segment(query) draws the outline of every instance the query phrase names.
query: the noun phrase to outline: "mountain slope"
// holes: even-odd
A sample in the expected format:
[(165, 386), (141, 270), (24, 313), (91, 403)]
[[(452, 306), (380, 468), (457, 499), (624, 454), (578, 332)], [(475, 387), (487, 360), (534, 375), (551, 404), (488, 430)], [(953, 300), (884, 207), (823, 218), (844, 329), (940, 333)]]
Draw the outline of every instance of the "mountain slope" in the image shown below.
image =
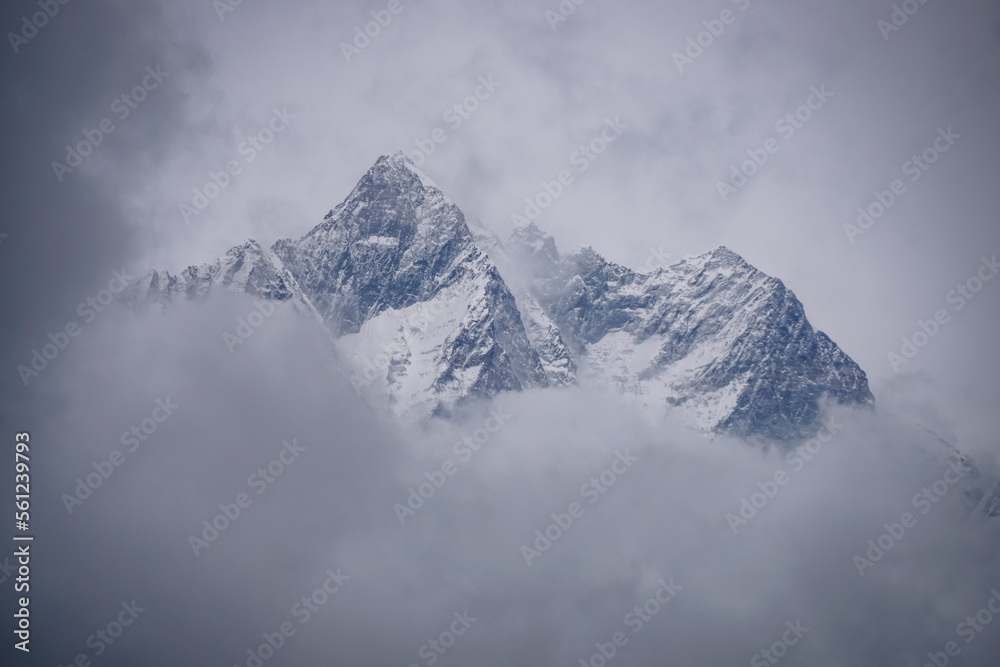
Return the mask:
[(645, 275), (611, 263), (589, 248), (564, 257), (559, 254), (553, 240), (532, 225), (515, 231), (507, 246), (533, 277), (533, 291), (578, 358), (586, 359), (585, 381), (610, 386), (651, 406), (678, 405), (703, 429), (724, 431), (739, 436), (758, 435), (783, 441), (807, 435), (817, 424), (824, 399), (843, 404), (869, 405), (874, 402), (864, 372), (823, 333), (812, 328), (798, 299), (777, 279), (767, 276), (724, 247)]

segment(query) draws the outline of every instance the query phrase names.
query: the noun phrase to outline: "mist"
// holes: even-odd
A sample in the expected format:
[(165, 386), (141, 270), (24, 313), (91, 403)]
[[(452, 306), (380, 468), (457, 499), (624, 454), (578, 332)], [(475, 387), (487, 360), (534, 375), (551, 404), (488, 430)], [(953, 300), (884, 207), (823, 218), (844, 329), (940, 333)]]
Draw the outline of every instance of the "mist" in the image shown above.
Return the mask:
[[(997, 2), (905, 3), (905, 22), (892, 2), (461, 2), (236, 3), (231, 0), (45, 2), (18, 0), (3, 7), (4, 177), (1, 181), (0, 274), (3, 284), (0, 421), (13, 458), (15, 433), (31, 433), (31, 654), (13, 649), (17, 543), (0, 554), (5, 664), (28, 665), (497, 665), (732, 664), (771, 665), (994, 665), (1000, 650), (1000, 523), (984, 516), (982, 495), (1000, 472), (997, 361), (1000, 289), (987, 282), (958, 311), (951, 298), (999, 248), (996, 175), (1000, 21)], [(473, 221), (505, 239), (529, 200), (568, 168), (575, 180), (535, 221), (567, 251), (589, 245), (612, 261), (638, 269), (726, 245), (795, 292), (810, 319), (865, 370), (876, 399), (874, 411), (831, 407), (815, 440), (775, 445), (698, 432), (670, 413), (646, 411), (616, 394), (578, 387), (534, 389), (464, 406), (451, 420), (394, 420), (357, 393), (324, 332), (279, 303), (245, 339), (236, 330), (260, 304), (226, 290), (157, 314), (103, 300), (150, 269), (174, 271), (214, 260), (245, 239), (300, 238), (340, 202), (378, 157), (398, 151), (411, 157)], [(905, 365), (893, 367), (895, 354), (943, 308), (951, 317)], [(610, 123), (622, 132), (581, 171), (578, 152)], [(767, 160), (738, 186), (740, 165), (763, 150)], [(884, 211), (857, 235), (850, 227), (876, 202)], [(15, 477), (5, 463), (0, 492), (11, 500)]]

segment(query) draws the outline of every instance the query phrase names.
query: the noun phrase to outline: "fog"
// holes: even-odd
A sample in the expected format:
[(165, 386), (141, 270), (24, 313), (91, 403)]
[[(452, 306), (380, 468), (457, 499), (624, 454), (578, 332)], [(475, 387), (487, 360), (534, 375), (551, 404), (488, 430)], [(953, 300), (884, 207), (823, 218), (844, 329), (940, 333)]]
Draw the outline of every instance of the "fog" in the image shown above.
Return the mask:
[[(503, 395), (457, 422), (392, 423), (368, 408), (334, 369), (315, 362), (328, 352), (322, 335), (282, 306), (231, 354), (222, 338), (255, 304), (226, 293), (205, 304), (185, 304), (164, 314), (140, 314), (114, 307), (93, 323), (71, 358), (59, 359), (34, 380), (40, 400), (20, 415), (33, 429), (37, 520), (45, 535), (36, 544), (35, 622), (41, 629), (33, 664), (69, 664), (81, 652), (98, 664), (247, 664), (268, 633), (280, 647), (266, 664), (428, 664), (431, 654), (443, 664), (580, 664), (603, 646), (622, 664), (747, 662), (776, 642), (794, 638), (783, 664), (917, 664), (953, 640), (961, 647), (960, 664), (987, 665), (1000, 644), (991, 626), (967, 645), (955, 628), (987, 605), (997, 581), (998, 524), (976, 513), (964, 495), (977, 484), (965, 471), (939, 497), (931, 486), (950, 470), (943, 459), (918, 455), (934, 443), (910, 416), (888, 407), (875, 413), (834, 410), (820, 439), (793, 451), (762, 451), (743, 442), (704, 435), (610, 396), (572, 388)], [(119, 617), (120, 603), (134, 601), (144, 611), (97, 657), (100, 641), (87, 638)], [(475, 620), (442, 655), (425, 644), (451, 629), (457, 613)], [(75, 488), (117, 449), (123, 459), (90, 493)], [(335, 574), (341, 587), (308, 615), (296, 603), (320, 589)], [(671, 595), (655, 615), (626, 617), (666, 585)], [(896, 531), (883, 555), (868, 550), (886, 531)], [(253, 483), (250, 477), (279, 457), (284, 463)], [(280, 643), (273, 634), (288, 621), (295, 633)], [(146, 441), (123, 439), (134, 424)], [(929, 487), (935, 502), (913, 498)], [(801, 641), (785, 624), (799, 622)], [(627, 643), (608, 645), (620, 630)]]
[[(9, 615), (0, 662), (21, 665), (248, 665), (268, 637), (278, 646), (265, 665), (593, 665), (611, 664), (994, 665), (1000, 642), (989, 599), (1000, 589), (998, 519), (984, 520), (973, 495), (999, 470), (996, 361), (1000, 289), (989, 283), (897, 373), (888, 359), (998, 248), (996, 168), (1000, 14), (992, 2), (922, 3), (892, 32), (892, 2), (584, 2), (558, 22), (559, 2), (400, 2), (399, 11), (366, 46), (349, 46), (388, 2), (97, 1), (63, 3), (32, 33), (38, 0), (17, 0), (2, 8), (7, 50), (0, 60), (5, 171), (0, 183), (0, 278), (3, 282), (0, 409), (4, 438), (30, 431), (32, 464), (31, 654), (14, 651)], [(588, 244), (615, 262), (637, 268), (726, 245), (795, 291), (811, 320), (860, 364), (871, 380), (877, 411), (831, 410), (833, 435), (812, 456), (704, 434), (609, 394), (573, 388), (502, 395), (448, 422), (397, 422), (370, 408), (338, 371), (323, 334), (281, 307), (231, 353), (225, 338), (256, 306), (231, 293), (155, 315), (91, 306), (118, 271), (132, 276), (212, 261), (249, 236), (265, 244), (311, 230), (382, 154), (424, 152), (421, 168), (473, 219), (506, 238), (513, 213), (571, 162), (574, 152), (615, 118), (628, 127), (536, 221), (566, 250)], [(772, 137), (781, 145), (735, 195), (722, 198), (717, 184)], [(960, 137), (914, 182), (905, 165), (950, 127)], [(182, 208), (234, 160), (240, 169), (204, 210), (186, 220)], [(726, 10), (735, 17), (692, 62), (678, 67), (677, 54)], [(860, 237), (844, 233), (899, 178), (906, 189)], [(815, 85), (833, 93), (790, 137), (776, 123), (807, 103)], [(107, 118), (98, 146), (68, 173), (53, 167)], [(0, 556), (3, 610), (15, 605), (12, 546)], [(278, 112), (289, 122), (262, 151), (243, 148)], [(976, 460), (981, 477), (950, 469), (942, 439)], [(494, 82), (459, 126), (447, 112), (477, 93), (483, 78)], [(35, 374), (21, 372), (47, 344), (59, 348)], [(0, 492), (9, 500), (15, 487), (5, 463)]]

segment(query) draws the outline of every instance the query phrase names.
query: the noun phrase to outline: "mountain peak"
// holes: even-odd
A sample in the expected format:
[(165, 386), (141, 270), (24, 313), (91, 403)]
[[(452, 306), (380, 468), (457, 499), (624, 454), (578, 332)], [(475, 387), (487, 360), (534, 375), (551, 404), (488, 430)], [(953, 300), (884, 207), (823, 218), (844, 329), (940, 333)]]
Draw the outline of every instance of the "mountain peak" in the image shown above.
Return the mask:
[(436, 190), (440, 192), (440, 188), (400, 150), (393, 154), (381, 155), (368, 172), (375, 180), (383, 180), (387, 182), (396, 181), (403, 179), (407, 182), (412, 182), (412, 178), (416, 177), (417, 181), (423, 188)]
[(558, 269), (561, 257), (553, 237), (539, 229), (532, 221), (525, 225), (516, 226), (507, 241), (508, 248), (512, 254), (529, 272), (534, 277), (540, 277), (554, 274)]
[(559, 255), (553, 236), (541, 230), (532, 222), (527, 224), (516, 227), (509, 237), (508, 243), (516, 248), (524, 257), (531, 258), (541, 253), (557, 260)]
[[(303, 237), (319, 245), (347, 241), (397, 245), (416, 237), (455, 235), (472, 238), (462, 213), (423, 172), (401, 153), (383, 155), (370, 167), (347, 197), (324, 217), (323, 221)], [(280, 241), (273, 249), (284, 261), (288, 248), (288, 241)]]
[(742, 256), (724, 245), (721, 245), (713, 249), (694, 258), (706, 264), (712, 263), (720, 265), (745, 266), (751, 266)]
[(257, 240), (251, 238), (247, 238), (241, 243), (231, 248), (226, 254), (233, 257), (246, 254), (257, 256), (261, 256), (264, 254), (264, 250)]
[(724, 245), (721, 245), (709, 252), (715, 255), (720, 256), (736, 257), (740, 257), (739, 255)]

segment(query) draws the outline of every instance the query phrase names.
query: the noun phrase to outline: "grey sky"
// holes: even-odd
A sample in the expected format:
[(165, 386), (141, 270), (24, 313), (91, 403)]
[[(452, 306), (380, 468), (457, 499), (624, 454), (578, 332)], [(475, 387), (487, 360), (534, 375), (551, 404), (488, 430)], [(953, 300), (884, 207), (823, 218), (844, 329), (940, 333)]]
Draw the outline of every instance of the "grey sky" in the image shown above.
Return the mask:
[[(913, 421), (929, 422), (989, 466), (997, 464), (999, 281), (992, 281), (958, 313), (945, 297), (1000, 249), (997, 109), (1000, 104), (1000, 4), (929, 1), (885, 40), (876, 22), (891, 19), (892, 2), (616, 2), (589, 0), (553, 29), (546, 15), (558, 2), (400, 2), (401, 11), (348, 63), (340, 47), (389, 2), (245, 2), (220, 18), (210, 0), (118, 2), (70, 2), (15, 53), (5, 37), (2, 71), (5, 141), (0, 266), (5, 289), (2, 364), (3, 425), (7, 434), (31, 424), (51, 443), (38, 474), (51, 547), (38, 563), (51, 629), (49, 662), (68, 661), (105, 612), (149, 585), (150, 620), (129, 650), (149, 664), (195, 655), (230, 665), (336, 562), (358, 564), (358, 589), (331, 603), (329, 620), (346, 664), (404, 664), (451, 613), (479, 603), (484, 621), (441, 664), (571, 664), (614, 630), (648, 569), (692, 584), (629, 661), (748, 661), (800, 609), (829, 643), (809, 649), (813, 664), (885, 664), (879, 655), (851, 656), (840, 643), (870, 632), (888, 636), (885, 656), (923, 656), (922, 646), (904, 641), (928, 632), (941, 639), (999, 583), (994, 554), (935, 514), (920, 522), (941, 539), (915, 542), (898, 575), (916, 591), (909, 599), (880, 566), (883, 588), (862, 586), (842, 560), (908, 506), (915, 474), (891, 476), (884, 460), (856, 467), (867, 442), (906, 441)], [(316, 370), (308, 354), (283, 353), (289, 340), (313, 351), (297, 324), (281, 323), (230, 360), (213, 345), (246, 304), (227, 301), (214, 316), (197, 310), (158, 325), (104, 314), (27, 389), (15, 371), (121, 269), (181, 268), (212, 260), (248, 236), (267, 243), (311, 230), (383, 153), (416, 151), (439, 127), (448, 137), (420, 167), (472, 218), (507, 236), (512, 218), (563, 169), (574, 170), (574, 182), (536, 221), (565, 251), (588, 244), (613, 261), (640, 269), (656, 248), (679, 258), (724, 244), (796, 291), (813, 325), (827, 332), (868, 373), (885, 422), (856, 424), (851, 446), (770, 517), (759, 541), (728, 556), (730, 534), (718, 516), (777, 465), (720, 442), (706, 448), (679, 428), (634, 426), (634, 414), (594, 397), (548, 397), (536, 411), (522, 398), (526, 418), (501, 436), (509, 448), (457, 483), (452, 500), (420, 517), (427, 532), (405, 534), (392, 524), (391, 502), (428, 465), (408, 445), (430, 447), (441, 439), (394, 432), (364, 412), (350, 391)], [(575, 493), (579, 477), (616, 448), (609, 440), (653, 443), (666, 432), (678, 450), (651, 450), (636, 484), (594, 511), (598, 529), (578, 538), (579, 560), (567, 573), (542, 561), (548, 588), (524, 580), (516, 549), (471, 564), (462, 541), (518, 540)], [(227, 535), (229, 552), (203, 568), (185, 553), (188, 527), (241, 486), (245, 473), (298, 429), (312, 442), (337, 433), (333, 451), (316, 447), (302, 477), (261, 497), (246, 535)], [(127, 463), (118, 489), (93, 500), (92, 518), (67, 516), (57, 494), (163, 394), (183, 396), (185, 410), (163, 428), (164, 448)], [(885, 356), (943, 307), (953, 317), (897, 376)], [(771, 137), (781, 148), (725, 203), (715, 185)], [(57, 179), (51, 165), (106, 117), (116, 126), (79, 168)], [(885, 215), (851, 243), (843, 229), (898, 178), (907, 186)], [(235, 159), (241, 170), (202, 213), (186, 222), (178, 208)], [(638, 556), (615, 532), (614, 504), (635, 514), (625, 525), (642, 534), (664, 522), (672, 532)], [(948, 127), (962, 136), (914, 183), (902, 168)], [(628, 128), (581, 174), (570, 157), (618, 117)], [(726, 9), (734, 18), (681, 73), (673, 58)], [(806, 102), (815, 85), (834, 93), (787, 139), (774, 125)], [(295, 116), (252, 161), (240, 143), (267, 126), (276, 108)], [(158, 66), (169, 74), (121, 119), (113, 102)], [(456, 128), (443, 114), (492, 76), (500, 85)], [(311, 655), (333, 656), (319, 627), (274, 662), (303, 665)], [(609, 423), (602, 437), (566, 431), (579, 400)], [(19, 0), (3, 8), (3, 32), (17, 31), (37, 3)], [(514, 493), (548, 471), (561, 482), (530, 500)], [(283, 403), (296, 383), (332, 398), (322, 403)], [(736, 568), (745, 556), (747, 569), (720, 586), (699, 563)], [(185, 618), (184, 606), (203, 584), (217, 594), (198, 597), (206, 614)], [(496, 491), (474, 512), (464, 505), (479, 486)], [(343, 462), (353, 465), (329, 488), (318, 480)], [(784, 563), (768, 555), (774, 539), (792, 547)], [(824, 490), (845, 499), (827, 520)], [(349, 505), (360, 510), (316, 514), (314, 510)], [(182, 645), (220, 617), (228, 622)], [(559, 448), (535, 452), (531, 445), (556, 440)], [(808, 543), (787, 526), (816, 532)], [(97, 516), (121, 528), (105, 535)], [(927, 581), (928, 568), (954, 587)], [(685, 487), (684, 465), (700, 483)], [(592, 554), (588, 543), (616, 545)], [(197, 475), (176, 488), (184, 469)], [(82, 549), (70, 568), (64, 553)]]

